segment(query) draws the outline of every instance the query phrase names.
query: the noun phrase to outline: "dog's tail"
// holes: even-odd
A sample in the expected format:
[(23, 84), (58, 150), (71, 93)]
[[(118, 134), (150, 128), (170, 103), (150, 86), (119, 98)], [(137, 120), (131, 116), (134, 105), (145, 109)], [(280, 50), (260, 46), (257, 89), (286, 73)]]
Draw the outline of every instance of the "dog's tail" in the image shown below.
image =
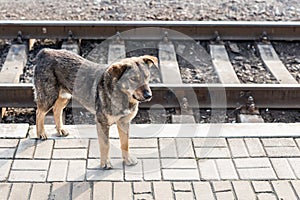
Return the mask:
[(33, 64), (32, 65), (36, 66), (34, 65), (36, 65), (38, 60), (42, 57), (43, 57), (43, 55), (47, 50), (49, 48), (44, 48), (40, 50), (35, 57), (31, 58), (29, 58), (29, 62)]
[(35, 58), (32, 59), (32, 62), (36, 63), (35, 64), (44, 57), (45, 57), (45, 55), (48, 50), (48, 48), (44, 48), (40, 50), (35, 57)]

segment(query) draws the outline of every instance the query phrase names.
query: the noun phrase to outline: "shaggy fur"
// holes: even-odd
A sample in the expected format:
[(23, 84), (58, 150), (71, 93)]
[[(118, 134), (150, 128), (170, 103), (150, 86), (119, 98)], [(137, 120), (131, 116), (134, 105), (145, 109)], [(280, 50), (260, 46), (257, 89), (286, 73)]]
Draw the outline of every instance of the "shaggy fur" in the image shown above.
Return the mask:
[(37, 117), (36, 121), (37, 131), (37, 136), (42, 139), (47, 139), (44, 127), (44, 120), (45, 116), (49, 110), (53, 109), (54, 117), (57, 131), (59, 136), (66, 136), (70, 133), (63, 127), (62, 118), (62, 111), (68, 103), (71, 97), (81, 104), (96, 116), (96, 123), (101, 155), (101, 168), (108, 169), (112, 168), (109, 158), (109, 129), (112, 124), (116, 123), (118, 128), (120, 138), (123, 160), (128, 165), (134, 165), (138, 162), (134, 157), (129, 155), (128, 149), (129, 127), (130, 122), (135, 116), (138, 110), (138, 103), (144, 101), (150, 101), (152, 94), (149, 85), (150, 67), (154, 65), (158, 66), (158, 61), (156, 57), (144, 55), (146, 56), (127, 58), (122, 60), (104, 68), (73, 53), (66, 50), (43, 49), (38, 54), (36, 60), (36, 65), (34, 73), (34, 80), (35, 100), (37, 104)]

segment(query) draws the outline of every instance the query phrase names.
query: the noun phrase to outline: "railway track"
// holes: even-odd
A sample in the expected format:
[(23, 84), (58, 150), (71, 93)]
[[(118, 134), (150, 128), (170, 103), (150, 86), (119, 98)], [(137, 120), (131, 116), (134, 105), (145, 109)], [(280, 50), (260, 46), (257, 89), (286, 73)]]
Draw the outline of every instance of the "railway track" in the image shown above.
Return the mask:
[[(300, 107), (300, 87), (296, 79), (289, 72), (272, 45), (272, 41), (288, 41), (292, 43), (300, 40), (300, 22), (294, 22), (163, 22), (75, 22), (53, 21), (0, 21), (0, 39), (8, 39), (17, 41), (11, 47), (5, 62), (0, 73), (0, 107), (34, 107), (32, 84), (19, 84), (19, 78), (28, 59), (27, 50), (32, 39), (52, 39), (64, 41), (62, 48), (74, 50), (79, 53), (81, 48), (77, 44), (83, 40), (103, 40), (111, 37), (107, 52), (107, 62), (126, 56), (126, 41), (154, 41), (160, 62), (160, 71), (161, 83), (152, 83), (153, 99), (148, 103), (141, 104), (140, 108), (150, 108), (158, 104), (166, 108), (176, 108), (176, 114), (185, 116), (192, 115), (191, 110), (202, 108), (220, 108), (224, 109), (242, 107), (246, 108), (246, 114), (253, 114), (253, 110), (248, 108), (249, 98), (254, 100), (256, 108), (280, 108), (295, 109)], [(185, 84), (180, 73), (178, 61), (178, 46), (173, 45), (178, 41), (185, 45), (186, 40), (203, 41), (207, 43), (213, 70), (218, 78), (218, 82), (208, 82), (193, 84)], [(276, 84), (242, 84), (235, 71), (226, 49), (224, 41), (244, 41), (255, 42), (257, 51), (266, 71), (272, 75)]]

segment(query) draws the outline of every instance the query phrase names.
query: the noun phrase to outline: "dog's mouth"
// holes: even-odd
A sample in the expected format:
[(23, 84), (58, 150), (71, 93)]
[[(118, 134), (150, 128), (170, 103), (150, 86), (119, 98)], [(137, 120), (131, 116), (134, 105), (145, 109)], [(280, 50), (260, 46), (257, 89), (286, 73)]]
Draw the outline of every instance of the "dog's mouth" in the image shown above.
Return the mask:
[(141, 99), (137, 98), (133, 93), (132, 97), (136, 100), (140, 102), (147, 102), (151, 100), (151, 98), (149, 99)]
[(138, 98), (133, 94), (132, 97), (136, 100), (140, 102), (141, 102), (145, 101)]

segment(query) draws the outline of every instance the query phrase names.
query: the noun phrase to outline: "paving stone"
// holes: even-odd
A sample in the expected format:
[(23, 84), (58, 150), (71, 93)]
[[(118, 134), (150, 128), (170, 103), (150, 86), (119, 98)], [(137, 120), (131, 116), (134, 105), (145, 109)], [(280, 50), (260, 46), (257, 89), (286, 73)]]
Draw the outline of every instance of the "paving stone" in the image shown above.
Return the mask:
[(52, 158), (55, 159), (86, 159), (87, 157), (87, 149), (54, 149)]
[(243, 169), (239, 169), (237, 170), (239, 174), (241, 180), (272, 180), (277, 179), (276, 175), (272, 168), (251, 168), (253, 169), (247, 168), (249, 169), (245, 168)]
[(300, 179), (300, 166), (299, 168), (300, 164), (300, 158), (289, 158), (288, 160), (292, 168), (295, 175), (296, 175), (297, 179)]
[(292, 190), (291, 184), (287, 181), (273, 181), (272, 184), (277, 195), (279, 199), (298, 200), (296, 199), (298, 199), (294, 193), (293, 188)]
[(232, 189), (231, 185), (229, 181), (214, 181), (213, 183), (213, 187), (215, 192), (221, 192), (232, 191)]
[(178, 153), (178, 157), (181, 158), (193, 158), (195, 157), (193, 147), (192, 142), (190, 138), (176, 138), (175, 141), (176, 139), (176, 144)]
[(93, 199), (96, 200), (112, 200), (112, 183), (110, 182), (95, 182), (93, 186)]
[(154, 199), (157, 200), (162, 200), (173, 199), (173, 194), (171, 186), (171, 183), (169, 182), (153, 182), (154, 195)]
[(44, 141), (40, 140), (38, 141), (37, 142), (36, 149), (34, 154), (34, 158), (37, 159), (50, 159), (52, 155), (53, 145), (54, 141), (52, 140), (46, 140)]
[(221, 179), (225, 180), (231, 179), (233, 180), (238, 179), (238, 176), (235, 168), (231, 159), (216, 159), (216, 162), (219, 174)]
[(234, 181), (232, 182), (233, 188), (234, 190), (238, 200), (256, 200), (256, 196), (251, 186), (251, 183), (247, 181)]
[(293, 139), (291, 138), (264, 138), (266, 139), (261, 139), (264, 146), (265, 147), (295, 147), (296, 145)]
[(272, 188), (269, 182), (265, 181), (253, 181), (252, 184), (254, 189), (256, 193), (265, 192), (273, 192)]
[(300, 156), (300, 152), (298, 148), (296, 147), (282, 147), (278, 146), (280, 147), (265, 147), (266, 152), (269, 157), (298, 157)]
[(33, 158), (33, 155), (35, 150), (36, 144), (36, 140), (28, 139), (21, 139), (18, 147), (17, 150), (15, 158)]
[(270, 168), (272, 167), (270, 162), (268, 158), (236, 158), (238, 159), (234, 159), (235, 164), (237, 168)]
[(118, 169), (104, 170), (98, 170), (100, 169), (94, 170), (89, 170), (88, 168), (86, 178), (87, 181), (123, 181), (123, 170)]
[[(88, 161), (87, 168), (90, 169), (100, 169), (100, 159), (88, 159)], [(123, 159), (116, 159), (114, 158), (110, 160), (113, 167), (113, 169), (123, 169)]]
[(67, 181), (83, 181), (85, 180), (86, 172), (86, 160), (71, 160), (70, 162), (69, 160), (69, 165), (67, 177)]
[(200, 180), (199, 176), (198, 169), (162, 169), (163, 179), (166, 180)]
[(290, 166), (287, 159), (285, 158), (270, 158), (271, 162), (276, 173), (278, 178), (281, 179), (294, 179), (296, 178), (293, 172), (293, 171)]
[(66, 160), (52, 160), (50, 166), (47, 181), (51, 182), (56, 181), (64, 181), (66, 180), (68, 165), (68, 161)]
[(13, 148), (0, 148), (0, 159), (3, 158), (7, 159), (12, 158), (13, 158), (16, 150)]
[(173, 186), (174, 191), (179, 192), (177, 191), (184, 192), (188, 192), (192, 191), (191, 184), (190, 182), (175, 182), (174, 181)]
[(234, 198), (235, 200), (234, 195), (232, 191), (227, 191), (229, 192), (220, 192), (216, 193), (217, 200), (227, 200), (231, 199), (234, 200)]
[(59, 140), (55, 140), (55, 143), (54, 148), (86, 148), (88, 147), (88, 143), (89, 143), (88, 139), (61, 139)]
[(156, 148), (158, 147), (158, 143), (156, 137), (155, 139), (149, 138), (151, 139), (146, 138), (148, 139), (130, 139), (130, 148)]
[(213, 186), (214, 188), (215, 194), (218, 200), (221, 199), (221, 200), (234, 199), (234, 196), (231, 185), (229, 181), (216, 181), (218, 182), (213, 182)]
[(151, 186), (151, 182), (134, 182), (133, 185), (133, 189), (135, 194), (150, 193), (152, 192)]
[(45, 170), (43, 171), (48, 170), (50, 161), (48, 160), (14, 160), (12, 167), (13, 170)]
[(245, 138), (244, 140), (246, 144), (250, 157), (261, 157), (266, 156), (266, 154), (260, 141), (259, 138)]
[(31, 193), (30, 198), (30, 200), (48, 200), (48, 199), (50, 195), (50, 190), (51, 184), (45, 183), (36, 183), (34, 184), (33, 184)]
[(188, 169), (193, 169), (197, 168), (197, 163), (195, 159), (161, 159), (162, 167), (162, 168), (166, 168), (181, 169), (185, 168)]
[(153, 180), (161, 180), (161, 172), (159, 159), (144, 159), (142, 160), (143, 164), (144, 176), (144, 180), (148, 181)]
[(160, 156), (164, 158), (170, 157), (169, 158), (175, 157), (176, 159), (177, 155), (177, 151), (176, 148), (175, 139), (169, 138), (160, 138), (159, 141)]
[[(122, 158), (122, 153), (120, 147), (120, 143), (119, 139), (110, 139), (110, 154), (111, 158)], [(99, 144), (98, 147), (99, 149)]]
[(227, 145), (226, 140), (225, 138), (194, 138), (193, 137), (194, 147), (225, 147), (226, 149)]
[(175, 199), (178, 200), (194, 200), (194, 197), (192, 192), (176, 192), (175, 195)]
[(207, 182), (193, 182), (194, 191), (196, 199), (199, 200), (213, 200), (215, 199), (213, 194), (212, 189), (209, 183)]
[(0, 139), (0, 148), (13, 148), (17, 147), (18, 143), (19, 140), (17, 139)]
[(6, 181), (8, 177), (12, 163), (12, 160), (1, 160), (0, 158), (0, 181)]
[(27, 183), (15, 183), (12, 185), (11, 192), (9, 198), (9, 200), (27, 200), (29, 197), (30, 192), (31, 184)]
[(51, 194), (49, 199), (52, 200), (62, 200), (71, 199), (70, 192), (71, 194), (71, 184), (67, 182), (62, 182), (64, 183), (53, 183), (52, 186)]
[(126, 166), (125, 164), (125, 180), (128, 181), (139, 181), (143, 180), (143, 174), (142, 163), (139, 159), (139, 162), (134, 166)]
[[(30, 125), (26, 123), (18, 124), (20, 123), (12, 124), (5, 124), (1, 123), (0, 126), (0, 138), (4, 138), (8, 139), (15, 138), (25, 138), (27, 134), (29, 126)], [(0, 81), (2, 81), (1, 79), (3, 79), (3, 76), (1, 76), (2, 75), (4, 75), (3, 72), (1, 72), (0, 78)]]
[(76, 182), (78, 183), (73, 183), (72, 195), (72, 199), (81, 200), (87, 200), (91, 199), (91, 190), (90, 183), (88, 182)]
[(295, 139), (296, 142), (299, 148), (300, 148), (300, 138)]
[(0, 183), (0, 192), (1, 190), (0, 200), (7, 200), (10, 192), (11, 186), (11, 184), (7, 183)]
[(133, 197), (132, 187), (130, 182), (116, 182), (113, 187), (114, 187), (113, 193), (114, 199), (132, 199)]
[(243, 139), (228, 138), (230, 139), (227, 140), (230, 148), (232, 157), (234, 158), (245, 157), (249, 157), (246, 146)]
[(159, 158), (159, 156), (158, 149), (156, 148), (130, 148), (130, 153), (136, 157), (139, 158), (143, 159), (144, 158)]
[(153, 200), (153, 195), (151, 194), (135, 194), (134, 196), (134, 200)]
[(222, 148), (216, 147), (218, 148), (195, 148), (196, 156), (199, 158), (231, 158), (230, 153), (228, 148)]
[(296, 181), (291, 181), (291, 183), (298, 197), (299, 200), (300, 198), (300, 181), (298, 180)]
[(203, 161), (198, 161), (199, 165), (200, 175), (201, 175), (201, 179), (206, 180), (218, 180), (220, 179), (216, 163), (215, 164), (215, 160), (201, 160)]
[(10, 175), (8, 180), (12, 182), (45, 182), (47, 177), (47, 171), (23, 171), (25, 170), (19, 171), (11, 170)]
[(259, 193), (261, 194), (257, 194), (257, 199), (260, 200), (277, 200), (277, 198), (274, 194), (270, 193)]
[(93, 140), (95, 139), (91, 140), (90, 141), (89, 152), (88, 157), (91, 158), (100, 158), (100, 151), (99, 147), (98, 140)]

